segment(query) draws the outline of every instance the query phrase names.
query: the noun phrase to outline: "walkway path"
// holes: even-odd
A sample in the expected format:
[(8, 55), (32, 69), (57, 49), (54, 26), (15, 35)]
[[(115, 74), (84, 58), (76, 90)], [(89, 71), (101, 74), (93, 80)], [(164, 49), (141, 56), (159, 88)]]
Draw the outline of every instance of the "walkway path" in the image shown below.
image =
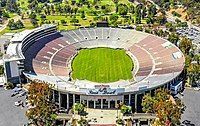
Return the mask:
[(88, 107), (87, 112), (88, 112), (87, 119), (88, 120), (92, 120), (88, 123), (91, 124), (104, 124), (104, 125), (106, 124), (112, 126), (110, 125), (116, 124), (117, 117), (117, 112), (120, 117), (121, 118), (122, 118), (122, 114), (121, 114), (119, 109), (118, 112), (116, 111), (118, 110), (113, 110), (109, 109), (107, 110), (103, 109), (105, 110), (101, 109), (103, 110), (99, 109), (89, 109)]

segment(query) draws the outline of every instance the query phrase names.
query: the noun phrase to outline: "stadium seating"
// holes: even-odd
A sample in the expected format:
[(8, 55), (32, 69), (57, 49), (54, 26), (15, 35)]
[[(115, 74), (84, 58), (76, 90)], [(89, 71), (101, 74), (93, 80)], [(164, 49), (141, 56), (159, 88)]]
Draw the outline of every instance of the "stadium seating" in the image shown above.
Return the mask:
[(123, 48), (130, 52), (136, 59), (139, 65), (134, 67), (138, 67), (136, 75), (136, 81), (140, 81), (146, 79), (151, 81), (153, 75), (167, 75), (171, 73), (178, 72), (182, 71), (184, 58), (183, 56), (180, 58), (174, 59), (172, 54), (179, 51), (175, 46), (164, 47), (163, 44), (167, 42), (167, 41), (158, 37), (141, 32), (136, 31), (128, 29), (110, 28), (83, 28), (75, 30), (71, 30), (44, 37), (37, 40), (24, 52), (25, 59), (25, 70), (29, 71), (33, 71), (37, 74), (41, 74), (59, 76), (68, 76), (71, 71), (68, 67), (68, 63), (77, 52), (80, 48), (95, 47), (104, 47), (119, 48)]

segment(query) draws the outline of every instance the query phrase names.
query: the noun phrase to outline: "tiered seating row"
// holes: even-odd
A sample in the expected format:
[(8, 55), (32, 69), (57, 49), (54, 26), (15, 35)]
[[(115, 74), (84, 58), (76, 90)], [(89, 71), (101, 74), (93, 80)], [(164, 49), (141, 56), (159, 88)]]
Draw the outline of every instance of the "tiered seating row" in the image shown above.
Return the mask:
[[(68, 42), (72, 44), (75, 44), (76, 48), (86, 47), (91, 46), (100, 46), (104, 45), (113, 46), (113, 45), (116, 47), (127, 48), (143, 39), (144, 38), (148, 36), (147, 34), (138, 32), (132, 30), (126, 29), (105, 28), (88, 28), (86, 29), (82, 28), (84, 29), (72, 30), (61, 33)], [(93, 42), (87, 40), (98, 40), (96, 41), (91, 41)], [(113, 40), (116, 43), (112, 43)], [(110, 43), (107, 42), (110, 41)], [(100, 40), (102, 41), (97, 41)], [(104, 41), (107, 40), (109, 41)]]
[(34, 70), (37, 74), (42, 74), (62, 76), (68, 76), (69, 72), (67, 69), (67, 62), (72, 56), (76, 54), (76, 49), (81, 48), (90, 47), (97, 47), (104, 46), (128, 49), (137, 59), (139, 63), (139, 69), (136, 75), (144, 78), (151, 74), (153, 75), (166, 74), (181, 71), (183, 67), (184, 56), (175, 60), (172, 54), (179, 51), (175, 46), (171, 46), (167, 48), (161, 45), (167, 41), (158, 37), (144, 33), (126, 29), (104, 28), (86, 28), (88, 29), (82, 28), (84, 29), (72, 30), (60, 33), (64, 35), (56, 38), (52, 35), (38, 40), (29, 48), (27, 50), (24, 54), (26, 58), (25, 62), (25, 66), (28, 71)]
[[(51, 65), (52, 69), (52, 71), (53, 71), (55, 75), (60, 76), (69, 76), (68, 73), (69, 75), (69, 71), (67, 71), (67, 60), (76, 53), (76, 52), (75, 48), (72, 48), (72, 46), (66, 46), (66, 47), (57, 52), (52, 59)], [(73, 49), (75, 50), (72, 50)], [(70, 51), (67, 51), (68, 50)]]
[[(174, 46), (172, 46), (168, 48), (163, 47), (162, 44), (166, 42), (166, 41), (160, 38), (159, 38), (149, 35), (149, 36), (138, 43), (136, 44), (139, 46), (143, 48), (151, 54), (155, 62), (155, 68), (153, 72), (153, 74), (166, 74), (181, 71), (183, 64), (181, 64), (183, 61), (184, 60), (183, 57), (182, 57), (178, 59), (174, 59), (172, 55), (174, 53), (178, 51), (178, 49)], [(142, 63), (140, 63), (140, 65), (145, 65)], [(144, 57), (145, 60), (145, 56), (141, 56)], [(149, 42), (148, 40), (149, 38)]]
[[(75, 53), (75, 48), (71, 45), (68, 44), (62, 37), (51, 39), (52, 36), (49, 36), (38, 40), (24, 53), (26, 58), (25, 67), (28, 71), (33, 71), (37, 74), (54, 75), (52, 74), (59, 76), (67, 76), (68, 72), (66, 66), (66, 62), (69, 57)], [(51, 57), (52, 59), (51, 64), (49, 67)], [(51, 70), (50, 71), (50, 67), (51, 65)], [(53, 74), (52, 72), (53, 70)]]
[(139, 70), (137, 74), (135, 75), (138, 76), (144, 76), (144, 78), (149, 75), (152, 69), (153, 65), (152, 59), (151, 59), (149, 54), (141, 48), (138, 46), (134, 45), (130, 47), (129, 50), (137, 59), (139, 63)]

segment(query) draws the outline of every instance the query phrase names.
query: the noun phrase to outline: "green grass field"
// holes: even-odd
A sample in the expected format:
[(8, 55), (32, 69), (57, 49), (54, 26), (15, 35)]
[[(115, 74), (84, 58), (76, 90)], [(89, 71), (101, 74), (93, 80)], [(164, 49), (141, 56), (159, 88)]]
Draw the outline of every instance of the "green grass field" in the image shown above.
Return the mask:
[(121, 49), (103, 48), (94, 48), (90, 49), (84, 49), (80, 50), (78, 54), (74, 59), (72, 63), (72, 78), (74, 79), (85, 80), (85, 79), (90, 81), (102, 83), (114, 82), (120, 80), (120, 79), (125, 80), (132, 79), (132, 73), (131, 71), (133, 67), (133, 63), (131, 58), (126, 54), (125, 50)]

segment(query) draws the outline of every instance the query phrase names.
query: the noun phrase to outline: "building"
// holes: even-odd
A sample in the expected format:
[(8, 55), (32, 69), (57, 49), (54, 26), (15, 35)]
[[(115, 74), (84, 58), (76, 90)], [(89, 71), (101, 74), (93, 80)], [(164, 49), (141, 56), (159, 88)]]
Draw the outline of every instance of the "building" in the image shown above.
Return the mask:
[[(11, 40), (11, 43), (8, 47), (7, 52), (7, 56), (5, 59), (5, 70), (7, 81), (18, 82), (28, 80), (38, 80), (47, 82), (52, 85), (54, 90), (53, 97), (57, 105), (61, 108), (70, 109), (74, 103), (83, 103), (90, 108), (102, 109), (115, 108), (118, 103), (123, 102), (124, 104), (132, 106), (133, 112), (142, 112), (142, 108), (141, 104), (143, 96), (147, 93), (154, 95), (156, 89), (160, 88), (164, 88), (176, 90), (171, 93), (177, 93), (179, 88), (173, 88), (177, 83), (182, 81), (182, 73), (185, 61), (184, 56), (180, 50), (174, 45), (168, 41), (156, 36), (142, 32), (137, 31), (130, 29), (125, 29), (105, 27), (87, 28), (83, 28), (75, 30), (71, 30), (64, 32), (58, 32), (55, 25), (44, 25), (39, 28), (31, 30), (27, 30), (15, 35)], [(135, 80), (123, 80), (111, 83), (101, 84), (84, 80), (73, 80), (70, 76), (71, 69), (70, 68), (73, 58), (79, 50), (81, 48), (92, 48), (94, 47), (99, 47), (122, 48), (126, 50), (126, 52), (132, 59), (135, 63), (133, 71), (132, 70)]]

